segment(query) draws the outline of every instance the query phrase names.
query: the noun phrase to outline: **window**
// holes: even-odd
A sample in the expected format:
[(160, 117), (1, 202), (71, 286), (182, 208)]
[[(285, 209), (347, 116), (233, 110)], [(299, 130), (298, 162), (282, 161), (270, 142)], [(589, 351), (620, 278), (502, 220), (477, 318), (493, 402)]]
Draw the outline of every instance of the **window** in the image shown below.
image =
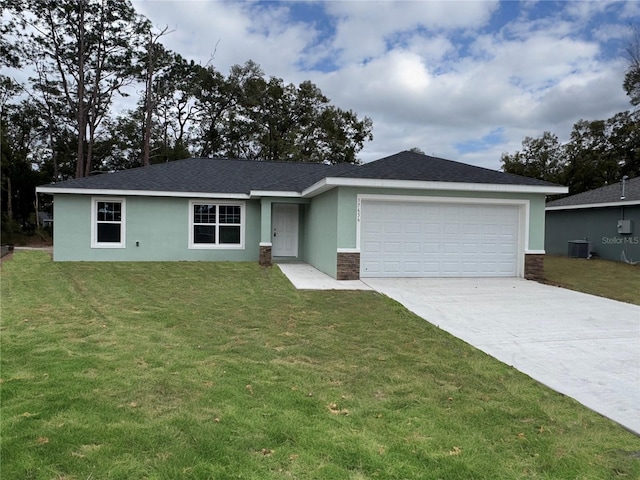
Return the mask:
[(197, 201), (191, 201), (190, 206), (190, 248), (244, 248), (244, 204), (213, 203)]
[(125, 232), (125, 200), (113, 198), (92, 198), (92, 248), (124, 248), (126, 243)]

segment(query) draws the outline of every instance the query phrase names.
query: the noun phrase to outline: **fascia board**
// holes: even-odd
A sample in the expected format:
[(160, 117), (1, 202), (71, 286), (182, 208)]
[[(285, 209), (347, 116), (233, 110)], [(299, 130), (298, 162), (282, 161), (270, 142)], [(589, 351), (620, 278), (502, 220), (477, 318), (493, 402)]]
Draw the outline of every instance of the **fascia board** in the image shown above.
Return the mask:
[(474, 192), (519, 193), (556, 194), (568, 193), (568, 187), (560, 186), (541, 186), (519, 185), (487, 184), (463, 182), (445, 182), (402, 180), (348, 178), (328, 177), (305, 189), (302, 193), (302, 197), (312, 197), (337, 186), (379, 188), (407, 189), (428, 190), (440, 190)]
[(302, 197), (301, 192), (287, 191), (273, 191), (255, 190), (250, 191), (250, 198), (273, 197), (300, 198)]
[(322, 179), (309, 187), (303, 190), (301, 194), (302, 198), (308, 198), (316, 196), (328, 190), (332, 189), (335, 185), (327, 181), (335, 179), (331, 177), (327, 177)]
[(603, 203), (585, 204), (577, 205), (555, 206), (545, 208), (546, 211), (571, 210), (582, 209), (598, 208), (613, 207), (619, 207), (640, 205), (640, 200), (635, 200), (633, 201), (624, 201)]
[(241, 199), (249, 199), (250, 195), (238, 193), (222, 193), (200, 192), (186, 192), (166, 191), (144, 190), (134, 190), (96, 189), (70, 188), (65, 188), (40, 186), (35, 188), (37, 193), (54, 194), (68, 194), (91, 195), (141, 196), (154, 197), (170, 197), (193, 198), (218, 198)]

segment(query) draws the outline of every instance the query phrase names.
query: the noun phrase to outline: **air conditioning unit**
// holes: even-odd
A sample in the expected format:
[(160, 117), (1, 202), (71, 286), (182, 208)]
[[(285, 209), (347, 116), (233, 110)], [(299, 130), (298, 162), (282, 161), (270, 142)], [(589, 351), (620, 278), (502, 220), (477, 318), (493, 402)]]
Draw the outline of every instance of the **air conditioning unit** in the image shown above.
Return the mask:
[(571, 258), (590, 258), (591, 247), (591, 243), (585, 240), (574, 240), (568, 242), (568, 256)]

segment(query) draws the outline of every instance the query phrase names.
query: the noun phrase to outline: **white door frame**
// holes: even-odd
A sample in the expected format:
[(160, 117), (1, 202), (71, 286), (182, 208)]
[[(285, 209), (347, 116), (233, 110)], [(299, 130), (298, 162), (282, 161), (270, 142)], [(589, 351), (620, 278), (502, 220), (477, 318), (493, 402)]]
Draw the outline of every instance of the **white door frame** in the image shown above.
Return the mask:
[(299, 219), (299, 205), (291, 203), (274, 203), (272, 211), (272, 225), (271, 229), (272, 245), (272, 256), (277, 257), (298, 257)]

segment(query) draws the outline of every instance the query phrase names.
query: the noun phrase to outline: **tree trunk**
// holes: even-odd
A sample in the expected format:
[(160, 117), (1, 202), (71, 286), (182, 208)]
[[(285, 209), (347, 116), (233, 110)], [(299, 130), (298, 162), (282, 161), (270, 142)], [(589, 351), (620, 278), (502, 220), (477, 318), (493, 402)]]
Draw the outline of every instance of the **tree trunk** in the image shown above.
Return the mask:
[(12, 196), (12, 190), (11, 179), (8, 175), (7, 178), (7, 213), (9, 220), (13, 220)]
[(143, 165), (145, 166), (150, 165), (150, 143), (151, 131), (152, 115), (154, 103), (153, 98), (153, 79), (155, 63), (153, 58), (154, 42), (152, 34), (150, 32), (147, 47), (148, 58), (147, 61), (147, 69), (145, 79), (145, 116), (144, 123), (143, 146)]
[(86, 116), (84, 110), (84, 98), (85, 92), (84, 79), (85, 81), (84, 68), (85, 39), (84, 30), (84, 14), (85, 0), (80, 0), (79, 5), (79, 17), (78, 26), (79, 30), (78, 37), (78, 76), (77, 95), (78, 107), (77, 111), (78, 133), (76, 176), (78, 178), (86, 176), (84, 153), (84, 144), (86, 137)]

